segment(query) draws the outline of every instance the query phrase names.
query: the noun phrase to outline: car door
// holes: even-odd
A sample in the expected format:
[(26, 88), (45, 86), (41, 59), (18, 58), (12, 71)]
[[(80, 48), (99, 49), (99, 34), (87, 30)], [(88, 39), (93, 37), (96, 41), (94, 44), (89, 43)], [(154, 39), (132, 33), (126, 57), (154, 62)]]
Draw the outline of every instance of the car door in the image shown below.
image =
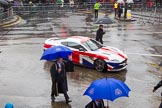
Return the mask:
[(68, 47), (72, 48), (73, 51), (72, 56), (72, 61), (75, 63), (85, 65), (91, 67), (92, 67), (93, 63), (93, 62), (89, 57), (90, 54), (89, 53), (87, 50), (88, 49), (85, 49), (82, 45), (75, 42), (68, 42), (67, 45)]

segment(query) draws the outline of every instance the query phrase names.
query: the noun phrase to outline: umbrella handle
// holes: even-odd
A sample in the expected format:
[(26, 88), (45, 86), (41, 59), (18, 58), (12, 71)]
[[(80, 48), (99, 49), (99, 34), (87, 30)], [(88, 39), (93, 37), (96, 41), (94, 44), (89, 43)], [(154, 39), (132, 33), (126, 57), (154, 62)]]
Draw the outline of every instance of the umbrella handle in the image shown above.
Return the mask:
[(107, 99), (107, 104), (106, 108), (110, 108), (109, 105), (109, 101)]

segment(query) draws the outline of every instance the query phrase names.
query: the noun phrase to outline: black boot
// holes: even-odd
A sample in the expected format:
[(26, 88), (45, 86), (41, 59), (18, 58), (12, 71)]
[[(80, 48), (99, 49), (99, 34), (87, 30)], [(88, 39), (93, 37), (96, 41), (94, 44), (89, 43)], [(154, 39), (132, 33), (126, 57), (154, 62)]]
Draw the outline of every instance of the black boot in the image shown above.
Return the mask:
[(55, 97), (53, 96), (51, 96), (52, 103), (53, 102), (55, 101)]
[(66, 104), (67, 104), (73, 101), (68, 99), (66, 100)]

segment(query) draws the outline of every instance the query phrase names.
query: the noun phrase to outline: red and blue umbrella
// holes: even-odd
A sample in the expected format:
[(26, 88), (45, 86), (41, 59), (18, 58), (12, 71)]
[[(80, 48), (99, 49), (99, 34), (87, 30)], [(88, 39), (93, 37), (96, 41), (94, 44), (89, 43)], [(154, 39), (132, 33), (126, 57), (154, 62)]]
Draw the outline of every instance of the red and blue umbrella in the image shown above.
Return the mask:
[(91, 83), (91, 84), (87, 89), (83, 95), (89, 95), (87, 96), (91, 97), (92, 100), (103, 99), (114, 101), (116, 99), (120, 97), (127, 97), (129, 96), (129, 92), (131, 91), (129, 87), (123, 82), (120, 80), (119, 80), (112, 78), (104, 78), (96, 80), (95, 81)]
[(45, 50), (41, 57), (41, 60), (54, 60), (60, 57), (66, 59), (68, 59), (68, 56), (72, 54), (72, 50), (65, 46), (62, 46), (58, 45), (60, 46), (56, 46), (46, 49), (48, 50)]

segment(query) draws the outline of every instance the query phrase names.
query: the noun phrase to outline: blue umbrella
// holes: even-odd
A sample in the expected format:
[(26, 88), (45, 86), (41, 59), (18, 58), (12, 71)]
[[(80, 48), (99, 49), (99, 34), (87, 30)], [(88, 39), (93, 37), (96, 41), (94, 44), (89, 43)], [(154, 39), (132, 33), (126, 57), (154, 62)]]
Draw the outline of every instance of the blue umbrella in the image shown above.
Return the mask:
[(91, 84), (87, 89), (83, 95), (89, 95), (87, 96), (91, 97), (92, 100), (101, 99), (105, 99), (113, 101), (118, 98), (121, 97), (128, 97), (129, 91), (131, 91), (129, 87), (123, 82), (119, 80), (112, 78), (103, 78), (101, 79), (95, 80), (95, 81), (91, 83)]
[(47, 51), (46, 49), (42, 55), (41, 60), (54, 60), (60, 57), (65, 59), (69, 58), (67, 57), (72, 54), (72, 50), (67, 47), (63, 46), (55, 46), (50, 48), (47, 49)]

